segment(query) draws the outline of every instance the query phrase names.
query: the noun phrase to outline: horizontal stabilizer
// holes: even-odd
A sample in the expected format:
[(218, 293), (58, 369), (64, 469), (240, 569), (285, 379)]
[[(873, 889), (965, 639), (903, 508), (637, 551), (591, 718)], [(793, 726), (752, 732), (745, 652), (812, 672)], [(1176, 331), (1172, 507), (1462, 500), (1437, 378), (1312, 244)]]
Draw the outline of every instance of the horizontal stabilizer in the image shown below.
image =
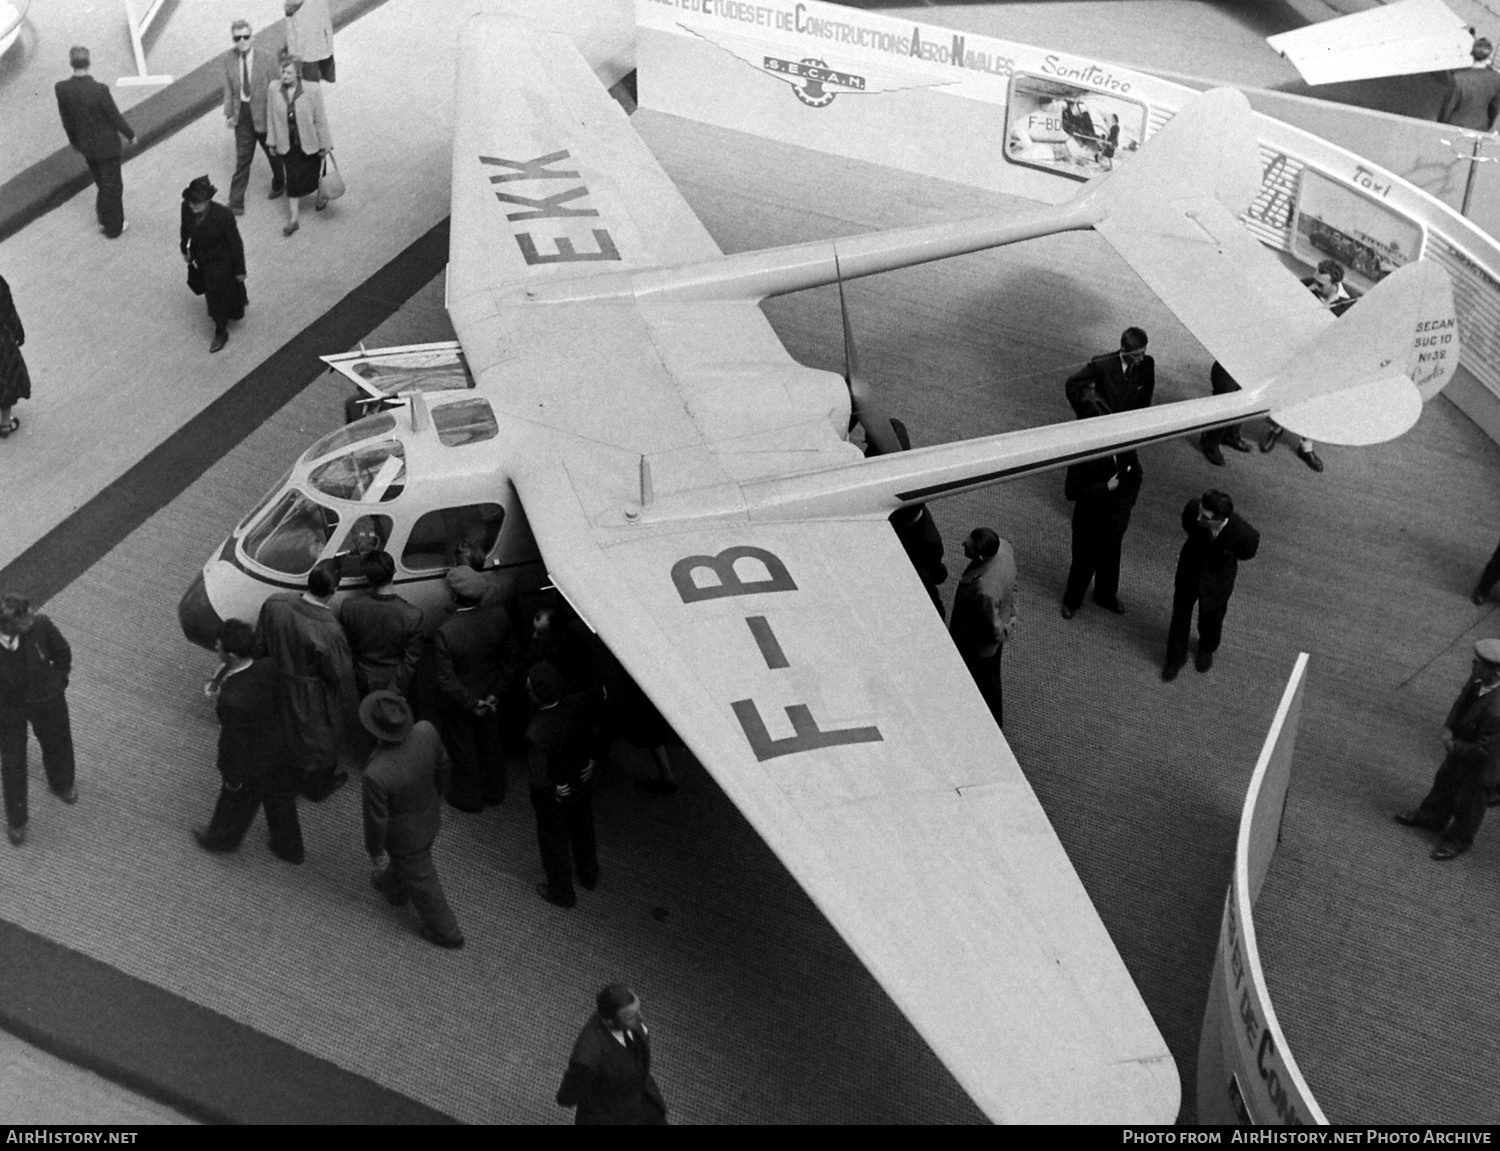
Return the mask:
[(1412, 379), (1422, 340), (1450, 338), (1448, 343), (1434, 346), (1446, 356), (1458, 356), (1450, 280), (1437, 263), (1424, 260), (1399, 268), (1298, 351), (1262, 390), (1274, 420), (1298, 435), (1332, 444), (1361, 445), (1382, 442), (1402, 434), (1418, 420), (1424, 397)]

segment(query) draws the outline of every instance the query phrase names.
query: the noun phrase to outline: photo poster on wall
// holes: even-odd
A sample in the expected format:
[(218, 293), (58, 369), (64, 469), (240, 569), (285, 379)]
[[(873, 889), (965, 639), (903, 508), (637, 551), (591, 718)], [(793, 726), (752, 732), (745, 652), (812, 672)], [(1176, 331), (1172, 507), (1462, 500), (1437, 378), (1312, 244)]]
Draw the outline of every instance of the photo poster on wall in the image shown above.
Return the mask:
[(1312, 266), (1330, 256), (1344, 266), (1346, 277), (1354, 288), (1364, 292), (1395, 269), (1420, 257), (1423, 245), (1423, 229), (1416, 221), (1380, 202), (1326, 176), (1310, 167), (1301, 173), (1292, 238), (1292, 254)]
[(1112, 170), (1115, 164), (1139, 148), (1145, 136), (1147, 108), (1140, 102), (1041, 76), (1017, 72), (1011, 79), (1007, 117), (1006, 157), (1013, 162), (1041, 168), (1084, 180)]

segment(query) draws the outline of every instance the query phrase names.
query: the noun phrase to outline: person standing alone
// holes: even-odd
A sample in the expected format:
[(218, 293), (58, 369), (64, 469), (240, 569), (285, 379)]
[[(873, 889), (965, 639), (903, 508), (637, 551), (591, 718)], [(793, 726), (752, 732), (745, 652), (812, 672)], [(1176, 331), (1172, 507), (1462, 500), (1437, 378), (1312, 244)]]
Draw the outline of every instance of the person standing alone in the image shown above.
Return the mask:
[(1253, 558), (1258, 553), (1259, 532), (1234, 511), (1233, 501), (1227, 494), (1212, 488), (1186, 504), (1180, 520), (1187, 537), (1180, 552), (1175, 575), (1174, 592), (1165, 663), (1161, 673), (1163, 681), (1173, 681), (1186, 660), (1195, 603), (1198, 610), (1199, 648), (1195, 663), (1196, 670), (1206, 673), (1212, 667), (1214, 654), (1220, 644), (1228, 603), (1235, 585), (1239, 561)]
[(96, 213), (100, 229), (108, 239), (118, 238), (128, 227), (123, 208), (123, 184), (121, 170), (122, 136), (130, 143), (135, 142), (135, 131), (117, 109), (108, 87), (89, 76), (90, 54), (86, 47), (74, 46), (69, 53), (73, 76), (55, 84), (55, 92), (64, 129), (71, 146), (83, 155), (97, 188)]
[(272, 182), (269, 198), (274, 200), (284, 193), (283, 163), (267, 143), (267, 99), (270, 85), (276, 82), (278, 74), (275, 58), (269, 52), (255, 50), (252, 45), (252, 29), (248, 21), (239, 18), (230, 26), (234, 45), (223, 56), (223, 110), (229, 129), (235, 133), (236, 154), (235, 167), (230, 184), (228, 207), (236, 215), (243, 215), (245, 195), (257, 144), (264, 153), (271, 168)]
[(44, 767), (50, 789), (67, 805), (77, 803), (74, 751), (65, 693), (72, 670), (71, 648), (48, 616), (32, 612), (28, 599), (9, 593), (0, 597), (0, 777), (10, 841), (18, 846), (25, 842), (28, 817), (27, 729), (29, 724), (41, 747)]
[(576, 1108), (576, 1125), (665, 1125), (667, 1109), (651, 1071), (650, 1036), (641, 1015), (641, 1001), (626, 983), (610, 983), (596, 994), (596, 1011), (582, 1029), (574, 1045), (556, 1100), (559, 1106)]

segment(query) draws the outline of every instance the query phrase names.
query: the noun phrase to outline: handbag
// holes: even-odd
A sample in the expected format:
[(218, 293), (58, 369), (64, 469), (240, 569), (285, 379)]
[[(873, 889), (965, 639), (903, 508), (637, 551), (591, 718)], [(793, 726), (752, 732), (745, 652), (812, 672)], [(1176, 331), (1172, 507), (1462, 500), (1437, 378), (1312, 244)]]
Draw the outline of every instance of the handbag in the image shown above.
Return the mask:
[(189, 261), (187, 269), (187, 286), (196, 295), (203, 295), (205, 291), (205, 282), (203, 270), (195, 261)]
[(318, 188), (319, 196), (326, 201), (331, 201), (339, 198), (346, 192), (346, 186), (332, 154), (328, 153), (323, 156)]

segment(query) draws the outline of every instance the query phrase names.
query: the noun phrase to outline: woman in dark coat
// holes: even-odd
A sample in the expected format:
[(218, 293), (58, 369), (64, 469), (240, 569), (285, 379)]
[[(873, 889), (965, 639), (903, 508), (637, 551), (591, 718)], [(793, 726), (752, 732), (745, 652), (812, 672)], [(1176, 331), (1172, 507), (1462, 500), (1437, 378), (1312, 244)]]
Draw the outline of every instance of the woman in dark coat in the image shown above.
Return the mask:
[(29, 373), (19, 349), (24, 342), (24, 330), (6, 281), (0, 276), (0, 439), (8, 436), (19, 428), (19, 420), (12, 417), (12, 407), (20, 399), (29, 399), (31, 395)]
[(186, 261), (197, 268), (208, 313), (216, 327), (209, 351), (215, 354), (227, 344), (227, 322), (242, 319), (247, 300), (244, 285), (246, 274), (244, 251), (234, 215), (226, 206), (212, 202), (217, 190), (205, 175), (196, 179), (184, 190), (181, 214), (180, 247)]

